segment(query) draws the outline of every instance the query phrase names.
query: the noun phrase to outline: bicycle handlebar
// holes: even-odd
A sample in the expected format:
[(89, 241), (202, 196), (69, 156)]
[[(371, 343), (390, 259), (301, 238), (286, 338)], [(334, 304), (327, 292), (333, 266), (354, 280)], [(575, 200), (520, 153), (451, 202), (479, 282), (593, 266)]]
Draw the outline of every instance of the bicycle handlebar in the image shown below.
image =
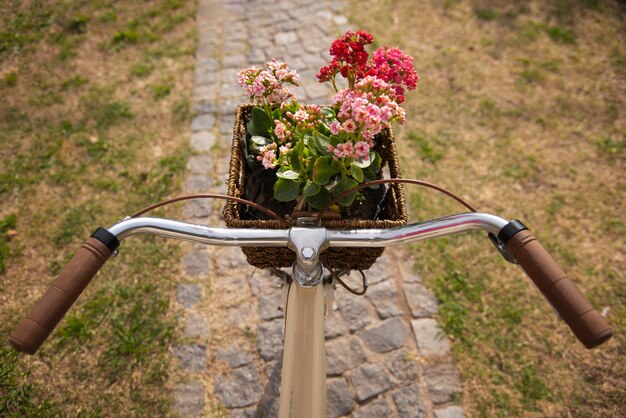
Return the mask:
[[(510, 222), (493, 215), (474, 212), (388, 229), (344, 230), (325, 230), (325, 239), (329, 247), (385, 247), (454, 234), (470, 230), (480, 229), (496, 235), (510, 255), (514, 257), (582, 343), (588, 348), (596, 347), (612, 337), (612, 330), (603, 318), (582, 295), (555, 261), (518, 220)], [(100, 228), (83, 245), (55, 281), (52, 286), (23, 320), (9, 338), (11, 345), (19, 351), (29, 354), (34, 354), (98, 271), (116, 249), (122, 239), (140, 233), (145, 233), (215, 245), (244, 246), (288, 246), (295, 238), (292, 234), (306, 233), (313, 228), (319, 232), (322, 227), (284, 229), (280, 230), (215, 228), (158, 218), (131, 218), (114, 225), (108, 230)]]
[(544, 295), (579, 340), (589, 349), (596, 347), (611, 338), (613, 331), (604, 318), (590, 303), (582, 294), (557, 263), (533, 235), (520, 224), (519, 231), (506, 238), (506, 247), (509, 252), (519, 263), (522, 268)]
[(117, 238), (105, 229), (99, 228), (82, 246), (63, 270), (48, 290), (40, 299), (27, 316), (23, 318), (9, 339), (12, 346), (19, 351), (29, 354), (34, 354), (39, 348), (99, 270), (110, 257), (119, 244)]

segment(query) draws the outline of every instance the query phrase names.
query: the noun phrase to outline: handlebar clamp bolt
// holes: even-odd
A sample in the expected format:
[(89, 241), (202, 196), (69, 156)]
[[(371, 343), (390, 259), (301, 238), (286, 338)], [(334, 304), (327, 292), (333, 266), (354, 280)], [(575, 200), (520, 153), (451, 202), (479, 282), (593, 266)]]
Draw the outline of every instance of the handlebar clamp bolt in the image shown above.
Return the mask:
[(304, 247), (303, 249), (302, 247), (301, 253), (302, 257), (307, 260), (312, 260), (315, 255), (315, 251), (313, 248), (309, 247)]

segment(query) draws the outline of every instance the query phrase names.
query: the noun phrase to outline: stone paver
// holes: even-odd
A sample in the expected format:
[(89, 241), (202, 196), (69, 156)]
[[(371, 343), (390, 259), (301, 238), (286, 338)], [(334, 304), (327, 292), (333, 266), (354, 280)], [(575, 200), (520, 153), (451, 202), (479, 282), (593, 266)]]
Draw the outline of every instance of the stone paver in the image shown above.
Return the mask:
[(202, 152), (211, 150), (215, 143), (215, 136), (213, 133), (206, 131), (201, 131), (193, 134), (192, 135), (190, 143), (191, 147), (196, 151)]
[(193, 382), (178, 384), (174, 388), (174, 408), (180, 415), (192, 418), (201, 417), (205, 402), (205, 388), (201, 381), (193, 381)]
[(409, 351), (403, 348), (385, 355), (385, 364), (392, 375), (397, 382), (402, 385), (409, 385), (419, 381), (419, 371), (415, 359), (415, 355)]
[(450, 406), (448, 407), (434, 410), (435, 418), (466, 418), (466, 417), (462, 408), (458, 406)]
[(364, 401), (383, 392), (392, 387), (392, 382), (391, 377), (382, 365), (374, 363), (370, 363), (358, 367), (357, 369), (353, 370), (350, 380), (356, 392), (356, 397), (358, 401)]
[(393, 394), (393, 398), (398, 414), (402, 418), (426, 418), (426, 412), (421, 402), (416, 402), (415, 399), (421, 399), (418, 387), (415, 383), (413, 385), (402, 388), (400, 390)]
[(187, 317), (185, 323), (184, 335), (187, 337), (199, 337), (205, 339), (209, 336), (209, 329), (208, 324), (204, 316), (198, 313), (194, 312), (190, 312)]
[[(194, 250), (196, 251), (189, 252), (184, 255), (182, 260), (185, 273), (189, 276), (205, 276), (208, 274), (209, 266), (209, 257), (207, 252), (202, 250)], [(206, 202), (203, 200), (197, 200), (193, 202)]]
[(215, 378), (215, 382), (214, 387), (216, 395), (226, 408), (239, 408), (249, 406), (255, 404), (260, 400), (261, 386), (259, 373), (255, 364), (249, 364), (249, 365), (237, 368), (231, 371), (229, 375), (218, 374)]
[(345, 294), (345, 296), (337, 300), (339, 310), (346, 321), (351, 332), (354, 331), (367, 325), (373, 322), (373, 318), (369, 311), (367, 299), (349, 294)]
[(393, 280), (386, 280), (381, 283), (369, 287), (366, 296), (374, 305), (378, 314), (382, 319), (400, 315), (402, 313), (398, 299), (399, 293)]
[(344, 416), (349, 414), (353, 410), (356, 405), (347, 382), (345, 378), (338, 378), (336, 379), (329, 379), (327, 382), (327, 417), (332, 418)]
[(257, 329), (256, 337), (257, 341), (257, 346), (260, 356), (266, 361), (278, 358), (282, 354), (283, 333), (284, 321), (280, 319), (277, 319), (272, 321), (260, 323)]
[(436, 300), (433, 294), (420, 284), (414, 283), (407, 283), (404, 287), (406, 299), (412, 314), (413, 318), (432, 317), (437, 311), (437, 305)]
[(201, 300), (202, 296), (201, 289), (199, 285), (195, 284), (179, 284), (177, 290), (177, 301), (186, 308), (188, 308), (196, 304)]
[(184, 345), (173, 346), (173, 352), (180, 362), (184, 370), (191, 372), (200, 372), (205, 369), (207, 360), (206, 352), (207, 346), (200, 344), (188, 344)]
[(383, 353), (402, 347), (410, 332), (409, 328), (403, 319), (397, 317), (382, 321), (363, 330), (357, 333), (367, 347), (374, 352)]
[(248, 364), (252, 362), (252, 357), (240, 346), (236, 345), (232, 345), (225, 349), (218, 350), (215, 357), (219, 361), (225, 361), (232, 368), (236, 368)]
[(358, 339), (352, 336), (347, 336), (328, 341), (326, 344), (327, 368), (327, 375), (332, 376), (340, 375), (347, 371), (352, 369), (361, 364), (367, 360), (365, 353)]
[(454, 366), (449, 363), (443, 363), (424, 366), (424, 373), (431, 397), (433, 403), (437, 405), (449, 402), (453, 399), (454, 395), (461, 391), (460, 378), (458, 373)]
[(393, 412), (388, 402), (385, 398), (379, 398), (367, 404), (362, 407), (352, 415), (355, 418), (373, 418), (388, 417), (393, 416)]
[[(434, 317), (437, 311), (436, 300), (401, 252), (389, 249), (366, 273), (370, 287), (366, 296), (354, 296), (340, 288), (336, 291), (334, 313), (325, 323), (327, 362), (327, 416), (464, 418), (463, 409), (453, 403), (462, 387), (459, 376), (451, 362), (448, 340), (442, 334)], [(184, 340), (171, 348), (188, 380), (173, 383), (173, 410), (181, 416), (210, 416), (216, 408), (224, 408), (228, 417), (276, 417), (278, 413), (284, 318), (283, 298), (276, 278), (267, 272), (251, 268), (239, 248), (208, 248), (195, 245), (189, 246), (182, 259), (181, 270), (187, 279), (177, 286), (176, 299), (181, 315)], [(283, 59), (300, 72), (302, 85), (293, 91), (304, 103), (328, 103), (333, 94), (330, 88), (317, 82), (314, 74), (329, 61), (328, 50), (329, 43), (352, 25), (343, 11), (346, 0), (199, 0), (197, 19), (198, 40), (192, 106), (194, 114), (190, 128), (190, 146), (194, 153), (189, 159), (184, 187), (187, 193), (225, 192), (235, 108), (246, 101), (236, 83), (236, 73), (242, 68), (262, 64), (272, 58)], [(183, 213), (190, 222), (212, 225), (223, 225), (217, 205), (209, 199), (185, 202)], [(360, 276), (355, 273), (347, 282), (359, 284)], [(213, 388), (209, 391), (204, 380), (208, 375)], [(229, 337), (220, 335), (225, 326)], [(206, 307), (216, 302), (220, 307)]]
[(421, 318), (411, 322), (416, 338), (418, 347), (421, 354), (425, 356), (429, 356), (448, 355), (450, 350), (448, 339), (439, 327), (435, 319), (429, 318)]

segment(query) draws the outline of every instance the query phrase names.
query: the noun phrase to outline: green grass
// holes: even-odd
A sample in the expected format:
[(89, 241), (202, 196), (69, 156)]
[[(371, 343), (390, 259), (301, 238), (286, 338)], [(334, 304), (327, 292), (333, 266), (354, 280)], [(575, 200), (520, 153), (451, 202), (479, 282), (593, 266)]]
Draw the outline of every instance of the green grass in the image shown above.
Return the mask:
[(435, 138), (436, 139), (431, 139), (421, 132), (411, 132), (408, 136), (409, 140), (417, 147), (419, 156), (424, 160), (434, 164), (444, 157), (445, 153), (442, 145), (444, 142)]
[(575, 44), (575, 37), (573, 31), (570, 29), (559, 26), (550, 26), (545, 29), (546, 32), (551, 39), (556, 42), (564, 44)]
[[(454, 190), (481, 210), (523, 220), (597, 308), (604, 311), (616, 331), (613, 340), (593, 351), (585, 350), (520, 270), (503, 261), (481, 233), (425, 242), (414, 248), (420, 275), (440, 300), (438, 319), (452, 342), (453, 357), (463, 379), (463, 406), (468, 416), (485, 417), (605, 416), (622, 418), (626, 411), (624, 372), (620, 367), (625, 347), (626, 312), (623, 249), (626, 220), (623, 209), (624, 121), (624, 52), (620, 40), (625, 37), (617, 2), (579, 2), (574, 0), (507, 2), (457, 0), (422, 4), (418, 10), (410, 0), (372, 2), (365, 11), (356, 0), (350, 3), (360, 27), (376, 35), (379, 45), (396, 45), (412, 56), (421, 79), (417, 91), (406, 95), (407, 124), (395, 130), (404, 176), (424, 179)], [(432, 193), (406, 188), (412, 219), (421, 220), (458, 212), (458, 205)]]
[[(0, 95), (4, 100), (0, 117), (0, 324), (5, 337), (97, 226), (107, 226), (154, 201), (178, 193), (188, 157), (189, 98), (194, 60), (193, 3), (162, 0), (123, 4), (72, 0), (65, 2), (6, 2), (0, 5)], [(175, 243), (149, 238), (134, 238), (123, 244), (120, 257), (109, 260), (35, 357), (17, 356), (4, 339), (0, 344), (0, 416), (18, 417), (91, 416), (168, 416), (169, 399), (166, 387), (170, 372), (169, 346), (176, 333), (176, 323), (170, 309), (170, 298), (177, 278), (180, 247)], [(164, 65), (164, 57), (176, 53), (176, 62)], [(162, 106), (149, 106), (143, 98), (159, 100)], [(149, 68), (133, 68), (137, 62), (149, 62)], [(168, 33), (167, 41), (161, 40), (161, 33)], [(163, 51), (152, 55), (149, 50)]]
[(474, 10), (476, 17), (480, 20), (486, 21), (490, 21), (494, 20), (498, 18), (498, 14), (495, 10), (487, 8), (478, 8)]
[(0, 274), (6, 270), (7, 261), (9, 257), (10, 253), (10, 242), (11, 238), (10, 234), (12, 230), (14, 233), (17, 223), (17, 216), (13, 214), (0, 219)]
[(35, 385), (21, 382), (28, 378), (28, 374), (20, 370), (17, 366), (20, 361), (18, 353), (5, 345), (0, 348), (0, 415), (6, 417), (48, 417), (59, 416), (61, 413), (60, 405), (52, 403), (48, 400), (39, 401), (32, 396), (42, 389)]
[(131, 69), (131, 75), (139, 77), (144, 77), (150, 74), (151, 74), (154, 69), (154, 67), (153, 63), (148, 60), (146, 60), (142, 59), (141, 61), (134, 65)]
[(14, 87), (17, 83), (18, 76), (16, 72), (8, 72), (4, 77), (4, 83), (6, 87)]
[(624, 157), (626, 149), (626, 134), (624, 134), (621, 139), (616, 139), (607, 136), (599, 138), (595, 143), (597, 148), (599, 152), (603, 155), (610, 161), (614, 161)]
[(152, 85), (151, 88), (153, 93), (153, 97), (155, 100), (159, 100), (169, 95), (172, 91), (173, 85), (171, 81), (165, 81)]

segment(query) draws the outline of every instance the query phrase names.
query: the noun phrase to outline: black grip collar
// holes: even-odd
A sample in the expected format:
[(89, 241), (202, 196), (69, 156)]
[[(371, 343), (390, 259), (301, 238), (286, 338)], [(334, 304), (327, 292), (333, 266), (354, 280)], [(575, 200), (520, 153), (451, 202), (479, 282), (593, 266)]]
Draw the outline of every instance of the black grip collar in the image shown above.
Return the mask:
[(502, 228), (498, 234), (498, 240), (506, 245), (511, 238), (523, 230), (527, 230), (528, 229), (521, 221), (517, 220), (513, 220), (507, 224)]
[(116, 236), (111, 233), (105, 228), (99, 227), (92, 233), (91, 237), (97, 239), (103, 244), (112, 252), (113, 252), (119, 247), (120, 243)]

